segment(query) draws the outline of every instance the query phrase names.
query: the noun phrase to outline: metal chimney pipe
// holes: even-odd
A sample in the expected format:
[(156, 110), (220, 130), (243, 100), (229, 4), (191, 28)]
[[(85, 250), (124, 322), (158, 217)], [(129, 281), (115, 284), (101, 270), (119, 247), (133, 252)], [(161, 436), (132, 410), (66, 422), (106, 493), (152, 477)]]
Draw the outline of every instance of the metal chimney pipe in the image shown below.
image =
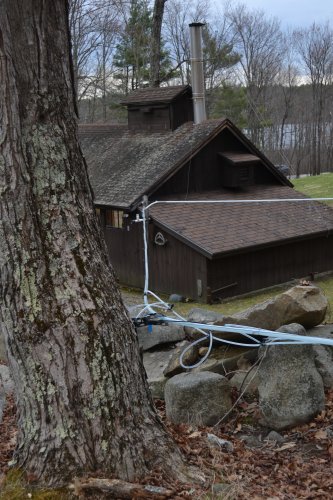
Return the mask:
[(191, 51), (191, 68), (193, 97), (194, 119), (194, 123), (198, 124), (207, 119), (205, 105), (204, 77), (203, 68), (202, 32), (203, 23), (192, 23), (189, 25), (190, 29)]

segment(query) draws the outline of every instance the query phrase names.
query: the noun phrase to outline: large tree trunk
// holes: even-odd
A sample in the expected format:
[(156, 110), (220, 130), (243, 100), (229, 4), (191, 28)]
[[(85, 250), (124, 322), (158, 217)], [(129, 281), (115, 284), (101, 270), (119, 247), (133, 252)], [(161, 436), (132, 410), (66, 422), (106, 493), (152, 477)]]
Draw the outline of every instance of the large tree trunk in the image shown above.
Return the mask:
[(160, 422), (153, 407), (139, 353), (136, 336), (125, 310), (110, 267), (94, 211), (86, 169), (77, 140), (70, 63), (67, 22), (67, 5), (65, 0), (0, 0), (0, 266), (1, 328), (5, 334), (11, 371), (15, 380), (19, 420), (18, 444), (16, 454), (17, 464), (44, 482), (53, 485), (62, 483), (74, 475), (97, 470), (128, 480), (141, 477), (155, 466), (176, 470), (182, 463), (178, 450)]
[(161, 51), (161, 35), (162, 23), (163, 19), (164, 7), (166, 0), (155, 0), (154, 3), (153, 19), (152, 28), (151, 50), (150, 57), (150, 86), (155, 87), (160, 87), (160, 73)]

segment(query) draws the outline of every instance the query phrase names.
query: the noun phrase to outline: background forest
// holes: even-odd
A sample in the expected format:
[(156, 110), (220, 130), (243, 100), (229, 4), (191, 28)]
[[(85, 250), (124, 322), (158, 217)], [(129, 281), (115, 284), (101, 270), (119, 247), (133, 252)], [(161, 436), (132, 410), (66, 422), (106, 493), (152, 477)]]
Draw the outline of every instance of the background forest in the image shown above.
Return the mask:
[[(333, 90), (333, 30), (329, 21), (304, 28), (289, 30), (282, 26), (279, 20), (262, 11), (250, 9), (242, 4), (230, 3), (218, 8), (209, 0), (128, 0), (70, 0), (70, 23), (76, 87), (81, 122), (118, 124), (126, 121), (125, 111), (120, 104), (122, 97), (134, 89), (150, 85), (175, 85), (191, 83), (189, 28), (188, 23), (198, 21), (205, 23), (204, 32), (205, 80), (208, 118), (229, 117), (276, 164), (289, 166), (291, 174), (309, 173), (315, 175), (325, 171), (333, 171), (333, 125), (332, 112)], [(151, 55), (156, 25), (155, 11), (160, 6), (163, 17), (159, 55), (159, 81), (151, 80)]]

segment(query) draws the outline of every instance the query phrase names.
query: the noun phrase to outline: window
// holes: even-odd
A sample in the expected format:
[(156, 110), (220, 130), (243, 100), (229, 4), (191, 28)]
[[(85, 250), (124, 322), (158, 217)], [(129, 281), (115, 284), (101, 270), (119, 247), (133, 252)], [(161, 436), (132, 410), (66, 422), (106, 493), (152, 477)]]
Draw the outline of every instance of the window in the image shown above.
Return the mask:
[(109, 226), (116, 228), (123, 228), (123, 218), (124, 214), (122, 210), (106, 210), (106, 225)]
[(104, 225), (104, 212), (101, 208), (97, 207), (95, 207), (95, 212), (99, 221), (102, 226)]

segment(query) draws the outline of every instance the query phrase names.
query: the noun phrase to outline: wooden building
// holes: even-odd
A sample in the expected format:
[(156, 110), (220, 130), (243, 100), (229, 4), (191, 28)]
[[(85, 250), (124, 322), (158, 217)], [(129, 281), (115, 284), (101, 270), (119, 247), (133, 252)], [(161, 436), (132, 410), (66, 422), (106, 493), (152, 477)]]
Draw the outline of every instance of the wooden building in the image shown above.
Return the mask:
[[(192, 124), (191, 88), (187, 86), (153, 89), (141, 89), (128, 96), (124, 102), (129, 111), (129, 126), (85, 125), (80, 127), (80, 139), (88, 166), (97, 209), (99, 210), (111, 261), (121, 283), (143, 288), (144, 273), (142, 224), (135, 222), (144, 196), (150, 201), (233, 200), (227, 204), (155, 204), (149, 212), (149, 253), (150, 289), (158, 292), (176, 293), (201, 301), (206, 301), (211, 298), (232, 296), (317, 273), (333, 269), (333, 209), (317, 202), (284, 202), (283, 199), (304, 198), (302, 194), (294, 190), (290, 181), (227, 119), (205, 121), (197, 125)], [(281, 202), (259, 203), (263, 199), (281, 199)], [(251, 204), (240, 202), (249, 199), (259, 201)]]

